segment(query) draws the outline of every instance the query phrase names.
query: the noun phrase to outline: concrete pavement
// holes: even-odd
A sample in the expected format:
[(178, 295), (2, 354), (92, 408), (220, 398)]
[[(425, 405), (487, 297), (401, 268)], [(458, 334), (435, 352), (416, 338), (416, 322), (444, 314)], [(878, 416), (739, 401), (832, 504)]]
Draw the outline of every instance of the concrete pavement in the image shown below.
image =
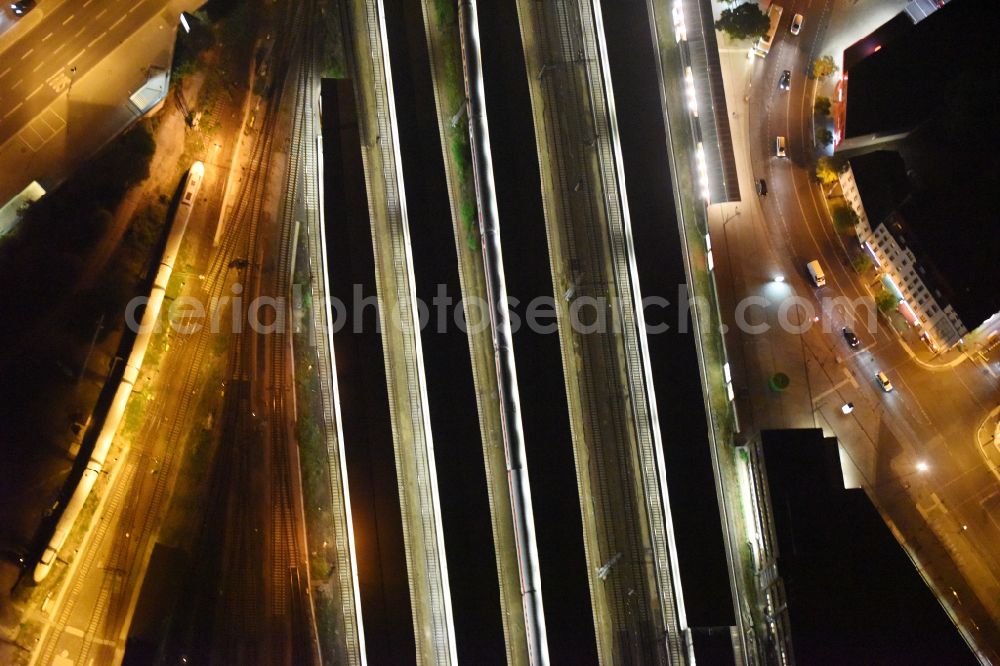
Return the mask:
[(435, 463), (435, 456), (428, 407), (412, 258), (398, 135), (395, 125), (395, 107), (382, 0), (352, 0), (348, 8), (353, 30), (352, 72), (355, 80), (375, 256), (375, 269), (399, 493), (417, 657), (419, 663), (452, 664), (457, 661), (456, 645)]

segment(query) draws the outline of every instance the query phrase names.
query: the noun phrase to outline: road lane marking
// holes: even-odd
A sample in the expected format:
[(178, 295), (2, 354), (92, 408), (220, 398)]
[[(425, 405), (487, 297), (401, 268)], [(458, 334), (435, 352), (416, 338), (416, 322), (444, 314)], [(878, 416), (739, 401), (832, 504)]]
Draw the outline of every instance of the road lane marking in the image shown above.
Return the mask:
[(26, 58), (32, 53), (34, 52), (34, 48), (31, 48), (21, 56), (20, 60), (22, 60), (22, 61)]
[(127, 13), (130, 14), (136, 10), (143, 4), (144, 4), (144, 0), (141, 1), (136, 3), (129, 9)]
[(106, 8), (102, 10), (102, 11), (95, 15), (94, 19), (98, 19), (106, 13), (107, 13), (108, 9)]
[(75, 18), (75, 14), (73, 14), (63, 21), (61, 25), (65, 26)]
[(109, 26), (108, 31), (112, 30), (121, 23), (125, 20), (126, 16), (122, 15), (119, 19)]
[(46, 79), (47, 84), (57, 93), (61, 92), (70, 84), (70, 78), (64, 71), (60, 70)]
[(40, 62), (32, 71), (32, 73), (34, 73), (38, 71), (45, 63), (44, 62)]
[(65, 42), (60, 44), (58, 48), (57, 48), (53, 51), (53, 55), (55, 55), (59, 53), (65, 46)]
[(80, 51), (69, 60), (67, 64), (71, 65), (84, 53), (86, 49), (81, 49)]
[(16, 106), (9, 110), (3, 117), (4, 120), (15, 112), (22, 106), (23, 106), (23, 102), (19, 102)]
[(74, 32), (73, 38), (75, 38), (79, 36), (85, 31), (86, 27), (87, 26), (82, 26), (75, 34)]
[(30, 99), (41, 90), (44, 86), (44, 84), (39, 84), (25, 99), (25, 100), (29, 100)]
[(47, 40), (52, 37), (54, 33), (53, 32), (49, 32), (45, 37), (43, 37), (41, 41), (43, 42)]
[(83, 8), (85, 8), (94, 0), (86, 0), (82, 5)]
[(7, 67), (1, 74), (0, 72), (0, 78), (3, 78), (8, 73), (11, 71), (11, 67)]
[(87, 44), (86, 48), (90, 48), (107, 34), (106, 30), (105, 32), (104, 32), (100, 35), (96, 37)]
[(12, 89), (18, 87), (23, 81), (23, 79), (19, 79), (16, 83), (11, 86)]

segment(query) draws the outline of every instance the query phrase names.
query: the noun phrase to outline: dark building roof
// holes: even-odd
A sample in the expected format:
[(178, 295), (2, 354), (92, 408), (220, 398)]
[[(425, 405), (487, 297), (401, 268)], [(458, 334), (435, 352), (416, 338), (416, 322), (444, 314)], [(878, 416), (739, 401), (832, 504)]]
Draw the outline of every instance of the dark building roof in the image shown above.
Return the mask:
[(997, 259), (1000, 255), (1000, 239), (995, 220), (973, 215), (966, 216), (942, 204), (940, 199), (919, 193), (904, 203), (885, 226), (902, 247), (910, 247), (918, 259), (918, 273), (939, 300), (951, 304), (964, 324), (971, 330), (1000, 310), (1000, 291), (997, 287)]
[(843, 56), (843, 65), (845, 72), (850, 72), (855, 65), (873, 53), (880, 47), (884, 47), (898, 37), (905, 34), (914, 27), (914, 22), (905, 12), (901, 12), (880, 26), (874, 31), (845, 49)]
[(824, 438), (820, 429), (762, 432), (764, 458), (778, 545), (778, 570), (784, 582), (790, 616), (792, 643), (797, 663), (813, 665), (856, 664), (896, 666), (900, 664), (976, 664), (976, 660), (862, 489), (844, 490), (836, 439)]
[(852, 157), (850, 163), (866, 214), (873, 229), (882, 222), (910, 195), (910, 188), (903, 159), (897, 151), (881, 150)]
[[(878, 132), (887, 133), (912, 129), (940, 109), (955, 91), (955, 82), (963, 77), (979, 79), (997, 76), (991, 70), (997, 61), (1000, 14), (993, 4), (972, 0), (955, 0), (914, 26), (903, 13), (845, 51), (845, 72), (848, 77), (848, 90), (845, 139)], [(994, 107), (983, 103), (980, 110), (991, 115)], [(877, 42), (885, 37), (886, 43)]]

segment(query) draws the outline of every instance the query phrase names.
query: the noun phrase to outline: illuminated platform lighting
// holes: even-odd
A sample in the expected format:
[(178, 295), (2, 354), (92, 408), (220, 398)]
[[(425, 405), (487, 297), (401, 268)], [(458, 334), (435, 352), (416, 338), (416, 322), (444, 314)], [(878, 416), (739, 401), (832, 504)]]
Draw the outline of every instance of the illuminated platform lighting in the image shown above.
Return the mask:
[(676, 42), (687, 41), (687, 36), (686, 26), (684, 18), (682, 3), (678, 0), (673, 3), (672, 11), (673, 25)]
[(685, 84), (685, 91), (689, 110), (695, 118), (698, 116), (698, 111), (693, 72), (690, 66), (685, 68), (684, 78)]
[(698, 142), (695, 155), (696, 159), (696, 166), (700, 188), (700, 192), (703, 199), (710, 202), (710, 194), (706, 159), (703, 144)]

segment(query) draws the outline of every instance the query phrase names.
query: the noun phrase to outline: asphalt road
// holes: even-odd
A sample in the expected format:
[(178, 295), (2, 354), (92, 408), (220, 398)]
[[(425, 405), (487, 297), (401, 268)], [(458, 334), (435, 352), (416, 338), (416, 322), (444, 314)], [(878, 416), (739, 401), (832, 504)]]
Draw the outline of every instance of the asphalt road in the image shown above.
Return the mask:
[[(169, 3), (163, 0), (84, 0), (80, 2), (67, 2), (57, 7), (24, 35), (0, 53), (0, 114), (0, 145), (5, 142), (67, 90), (72, 94), (73, 81), (96, 65), (140, 27), (163, 10)], [(32, 12), (46, 11), (43, 1)], [(145, 63), (136, 63), (136, 68), (145, 69)]]
[[(803, 337), (803, 352), (811, 381), (825, 374), (834, 388), (818, 384), (811, 396), (818, 424), (833, 430), (862, 469), (866, 484), (875, 487), (881, 503), (909, 542), (937, 552), (921, 559), (950, 605), (968, 624), (973, 634), (997, 647), (996, 619), (1000, 616), (998, 600), (1000, 561), (1000, 526), (996, 517), (1000, 502), (1000, 482), (981, 453), (977, 431), (1000, 401), (1000, 385), (982, 366), (967, 359), (954, 366), (927, 367), (927, 350), (911, 339), (908, 352), (891, 326), (882, 318), (873, 328), (865, 325), (855, 310), (825, 313), (826, 334), (816, 328)], [(765, 223), (751, 226), (759, 244), (770, 248), (769, 259), (799, 295), (871, 300), (863, 282), (848, 264), (845, 252), (831, 225), (821, 191), (811, 182), (812, 110), (816, 84), (805, 74), (833, 3), (799, 1), (787, 4), (770, 55), (754, 63), (749, 105), (750, 160), (754, 178), (766, 178), (770, 194), (762, 200)], [(818, 258), (827, 274), (827, 287), (814, 291), (805, 273), (804, 263)], [(853, 421), (835, 413), (842, 400), (857, 400), (866, 407)], [(860, 348), (852, 351), (841, 337), (840, 326), (852, 326), (862, 340)], [(878, 369), (886, 372), (895, 386), (893, 393), (882, 393), (873, 380)], [(788, 159), (774, 158), (775, 136), (788, 137)], [(806, 15), (801, 35), (791, 36), (788, 27), (793, 13)], [(778, 79), (785, 68), (792, 72), (790, 92), (778, 89)], [(925, 528), (930, 527), (949, 557), (941, 558)], [(980, 607), (965, 589), (966, 582), (987, 607)], [(878, 476), (873, 477), (865, 459), (873, 463)], [(915, 465), (920, 460), (929, 466), (923, 473)], [(887, 488), (904, 489), (908, 492), (883, 492)]]

